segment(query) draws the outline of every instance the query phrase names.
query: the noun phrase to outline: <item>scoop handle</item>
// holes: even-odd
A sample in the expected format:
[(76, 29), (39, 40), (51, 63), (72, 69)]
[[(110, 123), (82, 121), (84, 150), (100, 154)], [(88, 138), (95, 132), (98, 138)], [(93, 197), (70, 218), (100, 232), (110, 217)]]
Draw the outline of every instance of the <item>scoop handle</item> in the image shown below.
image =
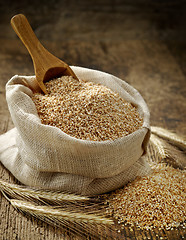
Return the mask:
[(14, 30), (20, 39), (27, 49), (33, 61), (36, 78), (38, 84), (42, 91), (46, 93), (46, 89), (42, 81), (42, 79), (38, 79), (39, 72), (43, 72), (46, 68), (48, 66), (44, 66), (47, 64), (42, 60), (47, 58), (46, 57), (47, 51), (39, 41), (32, 29), (26, 17), (22, 14), (17, 14), (11, 18), (11, 25)]
[(33, 60), (34, 61), (36, 57), (38, 57), (44, 49), (46, 50), (41, 44), (33, 31), (26, 17), (22, 14), (18, 14), (13, 17), (12, 16), (11, 23), (12, 27), (25, 46), (29, 52)]

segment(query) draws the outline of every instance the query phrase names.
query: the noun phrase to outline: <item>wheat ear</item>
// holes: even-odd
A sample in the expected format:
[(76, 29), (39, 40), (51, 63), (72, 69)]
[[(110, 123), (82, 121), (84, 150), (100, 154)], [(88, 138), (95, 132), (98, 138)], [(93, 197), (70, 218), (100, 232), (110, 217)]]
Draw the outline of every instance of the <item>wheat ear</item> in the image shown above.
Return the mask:
[(38, 205), (25, 201), (13, 199), (8, 199), (14, 208), (22, 213), (27, 216), (31, 216), (49, 224), (53, 226), (58, 227), (64, 229), (68, 229), (71, 233), (76, 235), (74, 236), (80, 235), (81, 237), (86, 235), (91, 237), (91, 239), (108, 239), (108, 236), (115, 236), (110, 238), (115, 240), (116, 230), (112, 227), (114, 222), (110, 219), (100, 215), (79, 213), (73, 211), (69, 211), (65, 209), (60, 207), (44, 206)]
[(105, 208), (104, 202), (101, 197), (93, 197), (83, 196), (75, 194), (61, 192), (57, 191), (45, 190), (40, 190), (20, 185), (14, 184), (4, 181), (0, 179), (0, 191), (4, 192), (5, 193), (12, 198), (16, 199), (29, 201), (39, 203), (37, 204), (52, 205), (61, 205), (65, 208), (71, 211), (75, 209), (76, 212), (82, 212), (98, 214), (105, 212), (106, 206)]
[(47, 200), (48, 201), (55, 203), (60, 203), (63, 201), (87, 201), (91, 199), (88, 197), (74, 194), (61, 192), (57, 191), (42, 190), (34, 189), (23, 186), (22, 186), (15, 184), (9, 183), (0, 179), (0, 189), (10, 195), (14, 198), (20, 198), (29, 199), (27, 200), (33, 199), (43, 201)]
[(168, 130), (160, 127), (152, 126), (151, 128), (151, 132), (156, 135), (164, 139), (169, 141), (172, 144), (185, 151), (186, 151), (186, 139), (183, 137), (179, 136), (179, 135)]
[(158, 161), (162, 161), (161, 160), (166, 158), (167, 156), (167, 154), (164, 147), (163, 147), (161, 139), (153, 134), (151, 134), (150, 140), (150, 144), (151, 144), (154, 150), (155, 156)]
[(10, 201), (13, 206), (18, 209), (25, 212), (28, 212), (34, 215), (41, 215), (45, 217), (56, 217), (56, 218), (68, 220), (78, 222), (92, 223), (103, 224), (113, 224), (113, 220), (110, 219), (103, 216), (98, 215), (94, 214), (88, 214), (65, 210), (64, 208), (49, 206), (42, 205), (38, 205), (31, 203), (27, 201), (19, 200), (15, 199), (11, 199)]
[(155, 156), (156, 154), (156, 159), (158, 159), (160, 161), (164, 161), (168, 163), (169, 163), (175, 167), (180, 167), (178, 168), (184, 169), (186, 166), (186, 158), (184, 153), (176, 148), (175, 147), (164, 140), (153, 134), (151, 134), (150, 140), (150, 144), (151, 144), (154, 150)]

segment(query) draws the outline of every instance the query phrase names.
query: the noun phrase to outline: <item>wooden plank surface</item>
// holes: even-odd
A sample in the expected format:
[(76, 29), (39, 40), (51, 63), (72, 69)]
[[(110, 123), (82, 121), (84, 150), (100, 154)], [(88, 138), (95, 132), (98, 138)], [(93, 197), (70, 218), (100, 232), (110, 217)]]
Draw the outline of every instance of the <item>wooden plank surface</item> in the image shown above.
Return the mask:
[[(140, 1), (144, 9), (138, 5), (125, 0), (125, 5), (119, 0), (115, 6), (112, 0), (109, 5), (102, 1), (93, 5), (84, 1), (78, 1), (79, 5), (75, 6), (74, 1), (60, 3), (54, 0), (38, 9), (39, 5), (33, 0), (33, 5), (29, 7), (23, 4), (19, 6), (14, 3), (12, 7), (8, 8), (5, 3), (1, 5), (0, 44), (0, 134), (4, 133), (13, 127), (12, 122), (5, 99), (5, 85), (9, 78), (16, 74), (23, 75), (33, 75), (33, 69), (32, 62), (26, 50), (9, 26), (9, 21), (11, 16), (21, 10), (26, 13), (38, 37), (49, 51), (70, 64), (91, 68), (108, 72), (125, 80), (140, 92), (148, 104), (151, 114), (151, 124), (168, 128), (184, 135), (186, 134), (186, 127), (185, 123), (186, 115), (186, 72), (184, 66), (186, 59), (186, 45), (184, 40), (186, 35), (182, 23), (184, 19), (182, 13), (185, 6), (181, 1), (167, 1), (163, 4), (148, 4), (144, 1)], [(34, 219), (27, 218), (13, 209), (4, 197), (0, 194), (0, 240), (25, 240), (32, 239), (36, 240), (79, 239), (78, 237), (74, 237), (65, 232)], [(126, 228), (117, 239), (184, 239), (185, 231), (181, 228), (171, 231), (155, 231), (155, 232), (135, 230), (131, 232)], [(0, 178), (12, 182), (16, 182), (15, 178), (0, 164)], [(174, 14), (174, 22), (171, 20)], [(64, 9), (65, 4), (69, 7)], [(43, 13), (38, 16), (39, 11)], [(100, 8), (96, 7), (101, 4)]]

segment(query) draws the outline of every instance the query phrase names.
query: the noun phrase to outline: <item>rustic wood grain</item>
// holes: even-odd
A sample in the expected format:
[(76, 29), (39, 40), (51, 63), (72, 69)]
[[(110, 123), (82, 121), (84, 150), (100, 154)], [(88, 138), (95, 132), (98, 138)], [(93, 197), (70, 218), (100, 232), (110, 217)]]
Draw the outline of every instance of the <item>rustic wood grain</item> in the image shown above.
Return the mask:
[[(151, 114), (151, 124), (165, 127), (183, 135), (186, 135), (186, 127), (185, 123), (186, 115), (186, 72), (185, 68), (186, 58), (186, 35), (183, 23), (186, 19), (183, 14), (186, 4), (182, 1), (154, 1), (148, 2), (144, 0), (136, 1), (108, 1), (95, 1), (94, 5), (86, 1), (68, 1), (57, 1), (51, 0), (46, 5), (34, 0), (32, 6), (27, 6), (26, 1), (13, 1), (11, 6), (4, 1), (0, 8), (1, 19), (0, 30), (0, 135), (14, 127), (6, 104), (5, 89), (6, 82), (15, 74), (24, 75), (33, 75), (34, 71), (30, 57), (22, 44), (13, 33), (9, 24), (10, 18), (15, 14), (21, 12), (27, 15), (39, 39), (49, 51), (69, 64), (92, 68), (110, 73), (123, 79), (138, 89), (148, 104)], [(82, 238), (70, 235), (67, 231), (52, 227), (38, 220), (24, 216), (13, 209), (4, 197), (0, 194), (0, 240), (27, 240), (92, 239), (87, 236)], [(172, 240), (185, 238), (185, 230), (180, 227), (172, 231), (157, 230), (153, 231), (143, 231), (134, 228), (132, 232), (127, 226), (115, 239), (168, 239)], [(0, 164), (0, 178), (12, 182), (16, 182), (15, 178)]]

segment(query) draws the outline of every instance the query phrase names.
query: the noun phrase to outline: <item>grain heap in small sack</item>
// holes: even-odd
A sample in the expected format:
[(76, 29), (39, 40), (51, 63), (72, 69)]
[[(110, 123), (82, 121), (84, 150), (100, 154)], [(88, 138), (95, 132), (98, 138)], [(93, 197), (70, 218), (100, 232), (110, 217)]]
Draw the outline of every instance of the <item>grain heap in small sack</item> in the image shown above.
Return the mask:
[(157, 164), (154, 170), (150, 175), (138, 178), (121, 189), (117, 190), (110, 195), (107, 202), (109, 204), (108, 211), (109, 214), (113, 215), (113, 216), (123, 228), (125, 225), (129, 225), (131, 227), (136, 226), (142, 229), (146, 229), (146, 230), (155, 228), (164, 229), (168, 230), (181, 225), (185, 228), (186, 212), (186, 207), (185, 205), (186, 199), (185, 170), (176, 169), (171, 166), (164, 164)]
[(142, 127), (143, 121), (135, 107), (120, 97), (118, 93), (116, 93), (102, 85), (91, 82), (87, 82), (82, 80), (77, 80), (70, 76), (63, 76), (63, 77), (54, 79), (45, 83), (48, 94), (44, 95), (43, 94), (35, 93), (32, 98), (36, 106), (40, 119), (43, 124), (57, 127), (67, 134), (80, 139), (97, 141), (112, 140), (129, 134)]

